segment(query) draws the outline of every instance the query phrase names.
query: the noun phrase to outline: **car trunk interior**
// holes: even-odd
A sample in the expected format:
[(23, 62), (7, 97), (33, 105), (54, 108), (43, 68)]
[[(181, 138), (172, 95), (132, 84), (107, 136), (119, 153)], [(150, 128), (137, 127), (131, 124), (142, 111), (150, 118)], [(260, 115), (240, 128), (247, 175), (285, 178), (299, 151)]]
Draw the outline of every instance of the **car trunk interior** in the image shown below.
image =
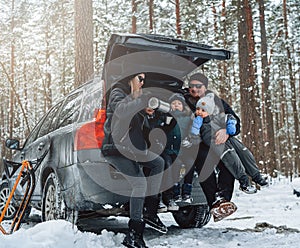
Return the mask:
[(105, 59), (105, 64), (103, 72), (103, 78), (106, 83), (106, 89), (108, 93), (113, 83), (120, 81), (128, 76), (144, 72), (146, 73), (146, 82), (144, 87), (155, 87), (167, 89), (175, 92), (183, 86), (183, 81), (187, 75), (203, 64), (212, 59), (225, 60), (230, 58), (230, 51), (222, 49), (217, 49), (207, 45), (177, 39), (158, 35), (144, 34), (113, 34), (109, 42)]

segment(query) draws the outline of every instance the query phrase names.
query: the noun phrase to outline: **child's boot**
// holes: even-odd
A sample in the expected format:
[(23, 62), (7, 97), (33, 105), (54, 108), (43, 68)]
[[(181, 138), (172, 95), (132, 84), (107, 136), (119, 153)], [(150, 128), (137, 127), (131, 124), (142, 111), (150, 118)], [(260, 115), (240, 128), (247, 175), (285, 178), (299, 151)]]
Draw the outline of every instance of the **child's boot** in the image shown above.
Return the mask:
[(175, 202), (179, 202), (183, 199), (181, 199), (180, 189), (180, 185), (181, 184), (177, 183), (173, 186), (173, 198)]
[(188, 203), (192, 203), (191, 190), (192, 192), (192, 184), (184, 183), (182, 186), (182, 202)]
[(167, 207), (164, 203), (164, 199), (168, 193), (167, 191), (164, 192), (158, 195), (159, 199), (159, 203), (157, 211), (159, 213), (167, 212)]

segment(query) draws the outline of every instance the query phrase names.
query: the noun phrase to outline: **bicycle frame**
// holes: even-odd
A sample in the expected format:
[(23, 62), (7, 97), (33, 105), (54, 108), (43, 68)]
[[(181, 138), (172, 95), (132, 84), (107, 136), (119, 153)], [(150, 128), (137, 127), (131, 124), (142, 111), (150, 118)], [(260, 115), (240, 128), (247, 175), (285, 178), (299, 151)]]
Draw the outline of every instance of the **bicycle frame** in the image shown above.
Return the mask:
[[(10, 164), (13, 168), (13, 172), (8, 174), (10, 177), (15, 173), (17, 169), (21, 166), (21, 167), (20, 171), (9, 196), (0, 217), (0, 231), (4, 234), (11, 234), (15, 231), (19, 229), (20, 225), (26, 209), (30, 201), (32, 195), (35, 188), (35, 184), (36, 180), (35, 177), (34, 168), (32, 167), (32, 163), (38, 163), (36, 162), (31, 162), (27, 160), (23, 160), (21, 164), (15, 163), (10, 163), (9, 161), (5, 161), (6, 164)], [(12, 199), (16, 189), (19, 183), (22, 185), (26, 183), (26, 188), (24, 196), (16, 214), (10, 227), (10, 228), (9, 232), (6, 231), (1, 224), (7, 210)], [(22, 176), (24, 178), (21, 180)], [(7, 171), (9, 170), (6, 167)]]

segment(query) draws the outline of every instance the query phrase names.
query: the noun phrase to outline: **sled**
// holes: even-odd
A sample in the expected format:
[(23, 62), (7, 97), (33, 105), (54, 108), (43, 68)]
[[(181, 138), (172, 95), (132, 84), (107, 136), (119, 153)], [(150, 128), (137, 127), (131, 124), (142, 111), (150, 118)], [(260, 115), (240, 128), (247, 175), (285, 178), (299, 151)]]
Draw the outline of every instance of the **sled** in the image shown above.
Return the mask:
[[(20, 225), (26, 209), (30, 201), (32, 195), (35, 188), (35, 175), (34, 171), (33, 164), (39, 165), (39, 160), (30, 161), (26, 160), (22, 161), (22, 163), (18, 163), (10, 161), (3, 160), (5, 166), (6, 174), (11, 178), (15, 174), (17, 170), (21, 167), (21, 168), (12, 189), (8, 198), (5, 205), (0, 217), (0, 231), (4, 234), (11, 234), (15, 231), (19, 229)], [(14, 218), (11, 224), (10, 229), (8, 232), (5, 230), (1, 224), (7, 210), (15, 192), (17, 187), (19, 184), (23, 187), (26, 183), (26, 189), (22, 201)], [(11, 173), (10, 171), (11, 168)]]

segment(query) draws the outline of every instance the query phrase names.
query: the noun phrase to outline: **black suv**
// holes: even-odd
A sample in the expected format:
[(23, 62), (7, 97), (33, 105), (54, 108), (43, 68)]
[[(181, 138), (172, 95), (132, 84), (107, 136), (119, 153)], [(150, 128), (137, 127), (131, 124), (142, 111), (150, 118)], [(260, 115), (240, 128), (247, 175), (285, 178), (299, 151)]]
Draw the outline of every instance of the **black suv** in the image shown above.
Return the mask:
[[(224, 60), (230, 58), (230, 52), (222, 49), (217, 49), (201, 44), (156, 35), (134, 34), (125, 35), (113, 34), (109, 42), (102, 76), (83, 85), (69, 94), (48, 111), (35, 127), (28, 137), (23, 147), (19, 147), (19, 140), (9, 139), (5, 142), (8, 148), (16, 150), (13, 161), (31, 160), (43, 157), (40, 166), (35, 170), (36, 186), (30, 205), (42, 211), (42, 221), (61, 218), (68, 219), (73, 212), (81, 219), (92, 216), (126, 215), (127, 211), (124, 207), (128, 201), (130, 194), (130, 186), (120, 173), (107, 163), (101, 152), (101, 147), (104, 136), (103, 126), (106, 118), (106, 103), (112, 83), (131, 74), (141, 72), (147, 72), (145, 87), (149, 87), (174, 92), (180, 91), (183, 86), (183, 78), (210, 59)], [(193, 196), (193, 204), (180, 207), (179, 211), (173, 212), (174, 217), (180, 227), (200, 227), (208, 223), (210, 215), (205, 197), (198, 182), (194, 179)], [(2, 209), (15, 180), (15, 176), (11, 178), (4, 172), (0, 186), (0, 212)], [(12, 218), (22, 198), (22, 188), (18, 187), (11, 205), (6, 214), (6, 219)], [(128, 68), (134, 68), (135, 71), (128, 71)]]

